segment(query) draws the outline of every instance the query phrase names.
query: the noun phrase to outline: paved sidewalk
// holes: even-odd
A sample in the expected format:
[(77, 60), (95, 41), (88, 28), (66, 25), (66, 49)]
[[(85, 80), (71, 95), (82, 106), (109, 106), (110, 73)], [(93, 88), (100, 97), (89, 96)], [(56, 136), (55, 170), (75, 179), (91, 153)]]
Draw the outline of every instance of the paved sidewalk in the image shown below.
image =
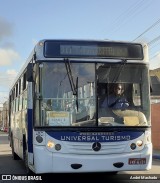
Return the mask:
[(11, 146), (10, 148), (9, 144), (0, 144), (0, 155), (10, 155), (11, 153)]
[[(1, 143), (0, 141), (0, 155), (10, 155), (11, 153), (11, 148), (9, 144), (9, 141), (5, 141), (5, 143)], [(8, 140), (8, 133), (4, 132), (0, 132), (0, 134), (3, 138), (3, 136), (7, 137)], [(7, 143), (6, 144), (6, 142), (7, 142)]]

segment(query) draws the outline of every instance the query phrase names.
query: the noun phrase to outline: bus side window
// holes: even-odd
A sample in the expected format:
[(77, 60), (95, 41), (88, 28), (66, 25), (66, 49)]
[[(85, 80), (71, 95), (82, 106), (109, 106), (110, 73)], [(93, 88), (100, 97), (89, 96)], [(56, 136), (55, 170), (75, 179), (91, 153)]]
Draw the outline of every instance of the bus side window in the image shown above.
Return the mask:
[(16, 111), (16, 98), (14, 101), (14, 114)]
[(27, 109), (27, 92), (26, 90), (23, 94), (23, 109)]
[(26, 88), (26, 72), (23, 77), (23, 90), (27, 89)]
[(13, 115), (14, 111), (14, 99), (11, 104), (11, 112)]
[(22, 109), (22, 95), (20, 95), (19, 100), (19, 111), (23, 110)]

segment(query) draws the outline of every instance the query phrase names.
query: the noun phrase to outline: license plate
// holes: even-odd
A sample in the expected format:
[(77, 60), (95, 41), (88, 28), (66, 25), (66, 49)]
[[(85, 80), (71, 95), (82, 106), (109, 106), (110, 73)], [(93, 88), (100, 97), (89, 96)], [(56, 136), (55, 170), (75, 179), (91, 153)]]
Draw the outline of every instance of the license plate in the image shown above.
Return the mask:
[(130, 158), (128, 162), (129, 165), (133, 165), (146, 164), (146, 158)]

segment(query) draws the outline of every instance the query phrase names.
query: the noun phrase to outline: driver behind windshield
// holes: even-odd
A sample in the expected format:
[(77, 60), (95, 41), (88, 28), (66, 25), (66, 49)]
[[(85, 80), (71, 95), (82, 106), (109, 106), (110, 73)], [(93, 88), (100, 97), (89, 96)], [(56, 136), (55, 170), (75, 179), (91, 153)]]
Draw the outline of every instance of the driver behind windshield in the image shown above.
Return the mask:
[(147, 123), (145, 115), (141, 112), (140, 111), (132, 110), (128, 109), (130, 105), (125, 96), (124, 95), (124, 84), (120, 83), (115, 83), (113, 87), (113, 92), (107, 97), (104, 100), (101, 107), (104, 108), (109, 108), (111, 109), (113, 113), (122, 118), (124, 118), (124, 124), (126, 120), (127, 122), (129, 118), (127, 117), (130, 117), (129, 123), (132, 124), (131, 120), (135, 120), (136, 119), (132, 117), (137, 117), (137, 119), (135, 123), (137, 125), (146, 125)]

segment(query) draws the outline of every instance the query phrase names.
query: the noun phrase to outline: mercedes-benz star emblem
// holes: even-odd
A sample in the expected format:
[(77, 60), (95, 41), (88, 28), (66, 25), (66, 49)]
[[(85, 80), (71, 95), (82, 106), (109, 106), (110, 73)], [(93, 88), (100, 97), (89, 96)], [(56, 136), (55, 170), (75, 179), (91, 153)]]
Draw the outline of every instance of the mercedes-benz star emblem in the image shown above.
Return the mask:
[(101, 148), (101, 144), (99, 142), (95, 142), (94, 144), (93, 142), (92, 149), (95, 151), (99, 151)]

